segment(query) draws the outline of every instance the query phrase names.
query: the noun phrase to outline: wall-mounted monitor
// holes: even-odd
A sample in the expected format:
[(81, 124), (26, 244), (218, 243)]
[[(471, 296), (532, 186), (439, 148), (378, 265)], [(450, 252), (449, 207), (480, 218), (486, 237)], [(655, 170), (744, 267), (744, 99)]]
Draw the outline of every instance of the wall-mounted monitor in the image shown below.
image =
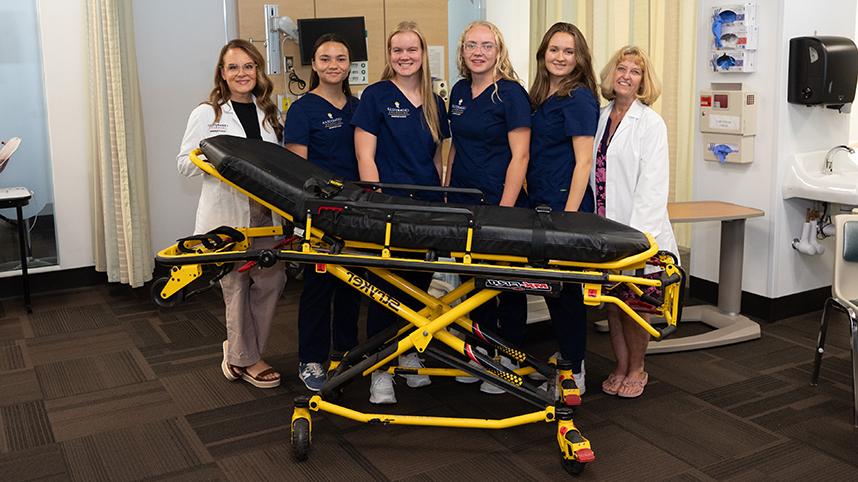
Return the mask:
[(301, 54), (301, 64), (310, 65), (312, 60), (313, 48), (318, 38), (323, 35), (329, 33), (337, 34), (345, 40), (351, 52), (351, 62), (368, 60), (367, 54), (366, 35), (364, 17), (341, 17), (337, 18), (318, 18), (298, 19), (297, 23), (299, 32), (299, 46)]

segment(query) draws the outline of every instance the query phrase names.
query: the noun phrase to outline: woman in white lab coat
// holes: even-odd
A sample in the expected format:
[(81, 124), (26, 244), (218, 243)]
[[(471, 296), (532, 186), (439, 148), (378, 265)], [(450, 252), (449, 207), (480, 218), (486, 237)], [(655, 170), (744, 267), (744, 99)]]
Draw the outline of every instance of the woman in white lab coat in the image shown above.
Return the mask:
[[(283, 130), (276, 107), (270, 99), (272, 83), (265, 73), (265, 61), (256, 48), (245, 40), (235, 39), (221, 49), (214, 75), (214, 87), (208, 99), (191, 112), (177, 159), (179, 172), (187, 177), (203, 176), (202, 189), (195, 222), (195, 234), (201, 234), (223, 225), (234, 227), (269, 226), (280, 222), (280, 218), (261, 205), (216, 179), (206, 175), (190, 161), (189, 154), (204, 139), (219, 135), (230, 135), (276, 143), (281, 142)], [(279, 262), (270, 268), (257, 268), (241, 273), (233, 271), (220, 280), (226, 307), (227, 340), (223, 344), (224, 357), (221, 366), (224, 376), (231, 381), (242, 379), (259, 388), (272, 388), (280, 385), (280, 374), (261, 358), (270, 330), (275, 308), (285, 283), (285, 270)], [(276, 242), (275, 238), (254, 238), (253, 248), (261, 249), (273, 247)]]
[[(594, 172), (590, 180), (596, 199), (596, 213), (653, 235), (660, 249), (679, 254), (668, 216), (669, 163), (666, 125), (658, 113), (649, 107), (660, 96), (660, 86), (649, 59), (645, 52), (635, 46), (626, 46), (617, 51), (601, 72), (601, 92), (604, 98), (610, 101), (601, 111), (594, 148)], [(605, 393), (626, 398), (634, 398), (641, 395), (649, 377), (644, 368), (644, 361), (649, 335), (629, 317), (612, 304), (608, 310), (611, 341), (617, 364), (601, 387)]]

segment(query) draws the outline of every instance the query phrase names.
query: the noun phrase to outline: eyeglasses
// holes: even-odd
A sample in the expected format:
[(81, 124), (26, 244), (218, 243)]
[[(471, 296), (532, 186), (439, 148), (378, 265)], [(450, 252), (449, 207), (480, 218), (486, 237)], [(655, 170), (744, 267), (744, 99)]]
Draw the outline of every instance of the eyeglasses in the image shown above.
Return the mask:
[(463, 45), (464, 50), (470, 52), (477, 50), (479, 48), (482, 52), (486, 53), (490, 53), (494, 51), (497, 47), (495, 44), (487, 42), (486, 43), (478, 44), (475, 42), (465, 42)]
[(227, 72), (231, 74), (238, 74), (241, 70), (246, 72), (251, 73), (255, 72), (257, 65), (254, 63), (247, 63), (243, 65), (229, 64), (224, 67)]

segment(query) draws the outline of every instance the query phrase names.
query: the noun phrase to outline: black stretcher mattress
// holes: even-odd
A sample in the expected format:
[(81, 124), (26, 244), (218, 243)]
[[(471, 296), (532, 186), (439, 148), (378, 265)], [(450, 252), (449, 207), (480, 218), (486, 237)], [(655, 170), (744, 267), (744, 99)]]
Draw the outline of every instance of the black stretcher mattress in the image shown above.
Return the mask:
[(465, 252), (469, 216), (457, 213), (406, 211), (405, 206), (438, 208), (453, 207), (467, 208), (473, 213), (474, 233), (471, 252), (525, 257), (535, 262), (550, 259), (594, 263), (614, 261), (643, 252), (650, 248), (649, 240), (638, 230), (593, 214), (560, 212), (540, 213), (532, 209), (480, 205), (470, 206), (436, 203), (374, 192), (350, 182), (343, 183), (341, 189), (328, 182), (335, 177), (323, 169), (273, 143), (230, 136), (217, 136), (202, 141), (200, 146), (207, 159), (224, 178), (292, 216), (298, 224), (305, 222), (307, 208), (313, 215), (313, 226), (336, 238), (383, 244), (387, 215), (394, 213), (390, 246), (397, 247), (435, 250), (441, 254), (449, 252)]

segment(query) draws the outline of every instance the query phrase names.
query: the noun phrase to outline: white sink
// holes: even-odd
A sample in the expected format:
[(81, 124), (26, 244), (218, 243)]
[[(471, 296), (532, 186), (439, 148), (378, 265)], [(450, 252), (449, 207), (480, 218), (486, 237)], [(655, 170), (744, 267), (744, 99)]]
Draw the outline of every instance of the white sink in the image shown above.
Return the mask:
[(825, 172), (824, 168), (826, 151), (819, 151), (795, 154), (785, 176), (782, 188), (783, 199), (798, 198), (851, 205), (858, 205), (858, 154), (850, 154), (844, 150), (835, 152), (830, 156), (833, 162), (831, 173)]

